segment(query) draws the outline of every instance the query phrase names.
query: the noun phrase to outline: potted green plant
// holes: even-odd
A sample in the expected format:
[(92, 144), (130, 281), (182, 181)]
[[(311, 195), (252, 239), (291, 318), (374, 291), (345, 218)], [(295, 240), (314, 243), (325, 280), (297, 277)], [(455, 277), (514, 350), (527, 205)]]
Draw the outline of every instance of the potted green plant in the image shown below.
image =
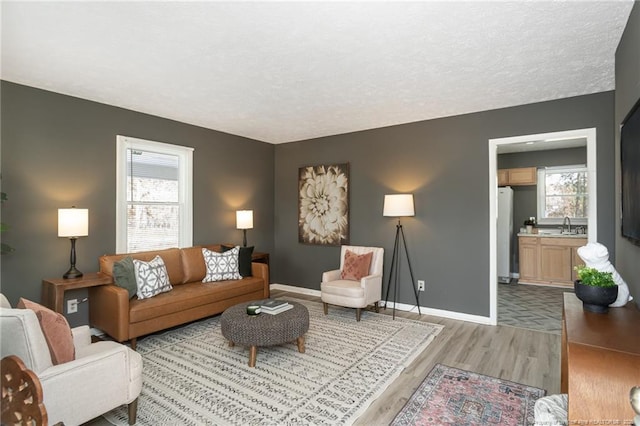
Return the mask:
[(583, 309), (591, 312), (602, 313), (608, 312), (608, 306), (617, 299), (618, 288), (613, 279), (612, 273), (608, 272), (601, 272), (594, 268), (583, 266), (575, 267), (578, 277), (574, 284), (575, 294), (583, 303)]
[(533, 228), (536, 224), (536, 222), (535, 217), (529, 217), (529, 219), (526, 219), (524, 222), (524, 226), (526, 227), (527, 233), (531, 234), (532, 232), (533, 234)]

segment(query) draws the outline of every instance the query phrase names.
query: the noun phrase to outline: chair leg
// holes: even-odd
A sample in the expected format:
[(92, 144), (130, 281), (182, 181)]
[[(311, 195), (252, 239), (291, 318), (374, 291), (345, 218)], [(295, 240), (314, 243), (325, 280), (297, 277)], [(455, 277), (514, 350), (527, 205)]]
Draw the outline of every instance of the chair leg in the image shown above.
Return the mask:
[(379, 307), (379, 302), (375, 302), (374, 305), (375, 312), (378, 313), (380, 312)]
[(359, 322), (361, 318), (361, 308), (356, 308), (356, 320)]
[(137, 411), (138, 398), (137, 398), (129, 404), (128, 405), (128, 421), (129, 425), (133, 425), (136, 423)]
[(324, 303), (323, 301), (323, 307), (324, 315), (327, 315), (328, 313), (328, 303)]

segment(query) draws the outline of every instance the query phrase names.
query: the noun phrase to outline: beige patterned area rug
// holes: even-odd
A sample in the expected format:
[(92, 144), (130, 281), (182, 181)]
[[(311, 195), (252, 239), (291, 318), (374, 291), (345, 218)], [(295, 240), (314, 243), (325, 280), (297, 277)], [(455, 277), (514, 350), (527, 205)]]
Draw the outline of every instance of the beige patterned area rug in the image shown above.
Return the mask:
[[(137, 425), (280, 425), (285, 424), (316, 425), (320, 424), (351, 425), (367, 408), (433, 340), (444, 327), (438, 325), (363, 311), (361, 322), (356, 322), (354, 310), (333, 307), (325, 317), (321, 303), (297, 300), (309, 308), (310, 327), (306, 337), (306, 353), (298, 353), (295, 343), (259, 349), (255, 369), (248, 366), (248, 348), (230, 347), (220, 332), (220, 315), (139, 340), (137, 348), (143, 357), (143, 386), (138, 405)], [(124, 406), (103, 415), (111, 424), (127, 425), (127, 410)]]

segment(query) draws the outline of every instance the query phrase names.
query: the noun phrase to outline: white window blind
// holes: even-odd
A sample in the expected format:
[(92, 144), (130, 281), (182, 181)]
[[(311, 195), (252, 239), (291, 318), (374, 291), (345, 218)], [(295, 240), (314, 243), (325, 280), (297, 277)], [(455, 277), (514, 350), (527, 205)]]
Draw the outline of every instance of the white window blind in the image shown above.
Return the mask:
[(191, 204), (192, 180), (192, 149), (178, 146), (118, 136), (118, 170), (117, 230), (117, 252), (134, 252), (175, 247), (183, 247), (192, 245), (192, 208)]

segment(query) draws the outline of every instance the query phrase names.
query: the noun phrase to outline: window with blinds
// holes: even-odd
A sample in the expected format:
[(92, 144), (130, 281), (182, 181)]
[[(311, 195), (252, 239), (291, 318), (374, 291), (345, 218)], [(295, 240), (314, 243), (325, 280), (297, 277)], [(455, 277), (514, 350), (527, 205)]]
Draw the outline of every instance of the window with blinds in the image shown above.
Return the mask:
[(119, 188), (117, 206), (117, 252), (134, 252), (167, 248), (190, 246), (192, 241), (191, 175), (192, 149), (178, 146), (119, 136), (118, 142)]

